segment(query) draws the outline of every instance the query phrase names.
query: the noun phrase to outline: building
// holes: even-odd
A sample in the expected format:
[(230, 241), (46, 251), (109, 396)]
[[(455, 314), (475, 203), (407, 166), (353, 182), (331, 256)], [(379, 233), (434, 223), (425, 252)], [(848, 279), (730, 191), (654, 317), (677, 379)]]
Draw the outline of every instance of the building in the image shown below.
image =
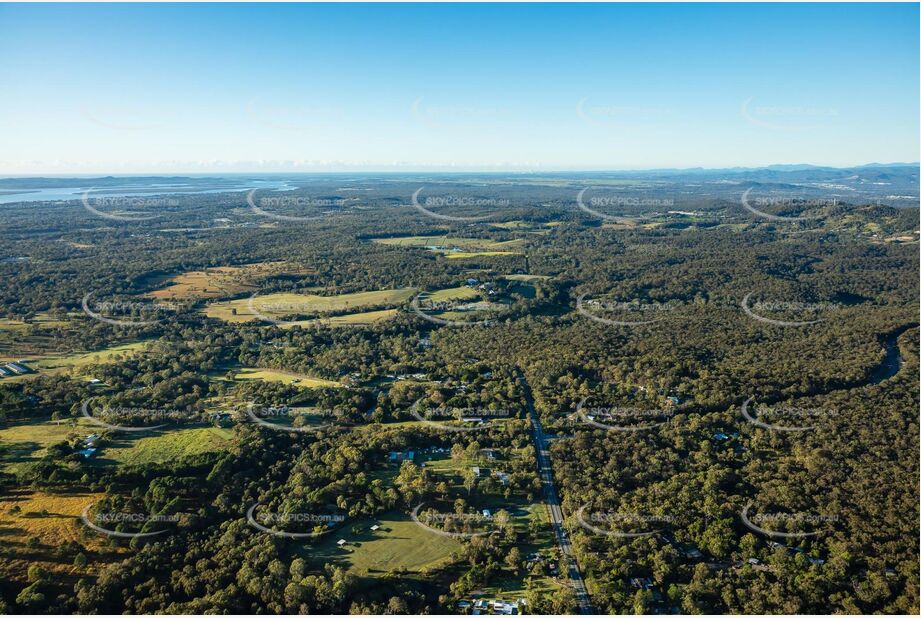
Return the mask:
[(415, 452), (411, 450), (406, 451), (391, 451), (389, 454), (389, 461), (393, 462), (412, 461), (415, 456)]

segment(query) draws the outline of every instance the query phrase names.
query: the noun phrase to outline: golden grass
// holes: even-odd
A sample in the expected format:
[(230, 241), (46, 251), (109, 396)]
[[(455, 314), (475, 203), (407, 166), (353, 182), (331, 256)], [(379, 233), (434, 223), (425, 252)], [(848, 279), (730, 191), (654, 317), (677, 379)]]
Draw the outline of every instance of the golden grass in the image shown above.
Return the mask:
[(147, 294), (148, 297), (167, 300), (206, 299), (226, 297), (257, 290), (256, 284), (259, 280), (269, 276), (281, 274), (315, 274), (314, 270), (292, 266), (285, 262), (267, 262), (235, 266), (224, 266), (208, 268), (202, 270), (185, 272), (169, 279), (170, 285)]
[(204, 311), (207, 316), (231, 322), (246, 322), (262, 319), (249, 309), (250, 301), (256, 312), (272, 319), (281, 319), (291, 315), (340, 311), (365, 307), (385, 305), (397, 305), (407, 301), (417, 292), (413, 287), (396, 289), (361, 292), (331, 296), (322, 296), (313, 294), (279, 293), (258, 296), (252, 299), (248, 298), (209, 304)]
[[(22, 491), (5, 493), (0, 499), (0, 543), (4, 546), (6, 554), (0, 562), (0, 575), (7, 580), (25, 581), (28, 567), (32, 565), (38, 565), (60, 577), (68, 579), (95, 573), (105, 566), (105, 561), (92, 560), (84, 567), (74, 567), (70, 556), (60, 557), (54, 555), (54, 550), (70, 540), (79, 543), (94, 553), (100, 551), (113, 552), (104, 547), (106, 537), (94, 534), (82, 535), (79, 517), (86, 506), (99, 500), (103, 494), (73, 492), (64, 494), (55, 494), (40, 492)], [(27, 542), (34, 537), (41, 544), (35, 548), (28, 547)], [(11, 513), (13, 507), (19, 507), (20, 513)]]
[(323, 387), (340, 388), (344, 385), (338, 382), (319, 378), (315, 378), (292, 372), (274, 369), (252, 368), (243, 368), (237, 371), (235, 379), (239, 381), (254, 380), (269, 382), (280, 382), (284, 384), (291, 384), (301, 387), (307, 387), (316, 388)]

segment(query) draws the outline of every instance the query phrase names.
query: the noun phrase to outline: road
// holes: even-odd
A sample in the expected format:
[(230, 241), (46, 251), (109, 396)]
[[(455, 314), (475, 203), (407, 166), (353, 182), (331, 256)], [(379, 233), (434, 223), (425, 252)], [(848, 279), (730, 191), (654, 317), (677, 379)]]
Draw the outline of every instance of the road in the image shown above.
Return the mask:
[(576, 560), (573, 554), (572, 547), (563, 524), (563, 515), (554, 481), (547, 440), (534, 405), (532, 393), (523, 372), (519, 368), (518, 375), (522, 387), (532, 426), (532, 436), (534, 440), (541, 482), (552, 525), (554, 529), (569, 576), (575, 590), (581, 613), (589, 615), (596, 613), (591, 601)]

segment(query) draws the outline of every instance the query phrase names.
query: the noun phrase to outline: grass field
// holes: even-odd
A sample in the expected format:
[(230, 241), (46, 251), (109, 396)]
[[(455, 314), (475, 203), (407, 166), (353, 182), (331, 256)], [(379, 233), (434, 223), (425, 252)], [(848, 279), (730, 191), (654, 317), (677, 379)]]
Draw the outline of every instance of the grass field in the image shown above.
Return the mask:
[(178, 300), (218, 298), (237, 295), (246, 292), (254, 291), (259, 280), (269, 276), (283, 274), (315, 274), (314, 270), (294, 267), (284, 262), (266, 262), (254, 264), (214, 267), (201, 270), (185, 272), (167, 279), (168, 286), (151, 292), (146, 296), (166, 300)]
[(280, 382), (286, 384), (292, 384), (302, 387), (307, 387), (316, 388), (323, 387), (340, 388), (343, 386), (341, 383), (320, 378), (314, 378), (292, 372), (274, 369), (254, 368), (243, 368), (237, 371), (236, 376), (236, 381), (256, 380), (270, 382)]
[(29, 422), (16, 424), (0, 429), (0, 463), (6, 471), (13, 472), (19, 466), (41, 457), (45, 448), (52, 444), (57, 443), (77, 435), (86, 435), (93, 432), (93, 425), (83, 419), (57, 421), (47, 420), (33, 420)]
[[(448, 560), (450, 553), (461, 550), (461, 543), (455, 539), (434, 534), (426, 531), (412, 521), (408, 514), (393, 511), (387, 513), (377, 520), (364, 519), (353, 523), (346, 521), (343, 527), (322, 537), (316, 544), (305, 546), (300, 550), (304, 558), (310, 560), (314, 568), (321, 569), (328, 562), (348, 568), (355, 575), (366, 575), (400, 569), (416, 572), (425, 567), (434, 567)], [(336, 541), (344, 538), (348, 544), (343, 548), (338, 548)], [(369, 527), (374, 524), (380, 525), (382, 529), (372, 532)]]
[[(84, 508), (100, 498), (102, 494), (80, 493), (53, 494), (24, 490), (5, 492), (0, 498), (0, 543), (4, 556), (0, 563), (0, 575), (5, 580), (25, 581), (28, 567), (37, 564), (61, 578), (70, 580), (83, 575), (95, 573), (104, 566), (106, 561), (92, 560), (83, 568), (73, 566), (71, 557), (54, 555), (54, 549), (69, 541), (78, 542), (94, 552), (102, 550), (105, 538), (99, 535), (82, 537), (77, 521)], [(35, 538), (40, 544), (36, 547), (27, 547), (30, 538)], [(11, 511), (17, 506), (20, 510), (17, 514)]]
[(408, 236), (401, 237), (373, 239), (375, 243), (393, 246), (427, 248), (428, 250), (444, 254), (448, 257), (454, 256), (469, 257), (473, 255), (508, 255), (518, 253), (510, 250), (518, 248), (523, 241), (519, 238), (506, 241), (498, 241), (490, 239), (443, 236)]
[(132, 435), (118, 434), (100, 451), (100, 455), (95, 461), (101, 464), (147, 464), (174, 461), (186, 456), (223, 450), (229, 447), (233, 434), (230, 429), (211, 427), (196, 427), (174, 430), (149, 432), (153, 435)]
[(66, 355), (53, 355), (35, 360), (31, 365), (38, 369), (52, 374), (56, 370), (79, 369), (88, 365), (113, 362), (119, 356), (127, 357), (145, 349), (150, 342), (140, 341), (108, 347), (102, 350), (91, 352), (79, 352)]
[[(291, 315), (343, 311), (379, 306), (398, 305), (410, 299), (417, 291), (413, 288), (401, 288), (397, 289), (362, 292), (332, 296), (321, 296), (313, 294), (278, 293), (254, 297), (252, 305), (256, 312), (273, 319), (281, 319)], [(212, 303), (204, 310), (207, 316), (231, 322), (245, 322), (261, 319), (249, 309), (250, 298), (231, 301)]]
[(503, 275), (502, 278), (507, 280), (514, 281), (522, 281), (526, 282), (531, 281), (552, 279), (550, 276), (542, 275), (516, 274), (511, 275)]
[(479, 251), (475, 252), (453, 252), (444, 254), (446, 259), (462, 259), (486, 256), (502, 256), (519, 255), (519, 252), (503, 251)]
[(433, 292), (427, 293), (427, 297), (432, 301), (440, 302), (442, 301), (475, 299), (480, 297), (476, 290), (466, 286), (459, 287), (442, 289)]
[(307, 327), (314, 325), (321, 324), (325, 326), (346, 326), (367, 325), (391, 319), (400, 313), (398, 309), (385, 309), (380, 310), (347, 314), (331, 317), (295, 321), (281, 325), (280, 328)]

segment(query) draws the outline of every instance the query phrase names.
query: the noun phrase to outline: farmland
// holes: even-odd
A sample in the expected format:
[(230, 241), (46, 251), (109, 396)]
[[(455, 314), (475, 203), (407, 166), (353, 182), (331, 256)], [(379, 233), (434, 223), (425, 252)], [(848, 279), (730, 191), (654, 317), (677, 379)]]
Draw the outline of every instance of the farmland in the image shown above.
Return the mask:
[(209, 317), (236, 323), (263, 319), (260, 315), (273, 319), (283, 319), (288, 316), (299, 315), (321, 314), (331, 312), (353, 312), (364, 307), (384, 307), (402, 304), (411, 298), (416, 290), (412, 288), (398, 288), (400, 289), (383, 290), (327, 296), (311, 294), (279, 293), (257, 296), (250, 298), (209, 304), (204, 313)]

